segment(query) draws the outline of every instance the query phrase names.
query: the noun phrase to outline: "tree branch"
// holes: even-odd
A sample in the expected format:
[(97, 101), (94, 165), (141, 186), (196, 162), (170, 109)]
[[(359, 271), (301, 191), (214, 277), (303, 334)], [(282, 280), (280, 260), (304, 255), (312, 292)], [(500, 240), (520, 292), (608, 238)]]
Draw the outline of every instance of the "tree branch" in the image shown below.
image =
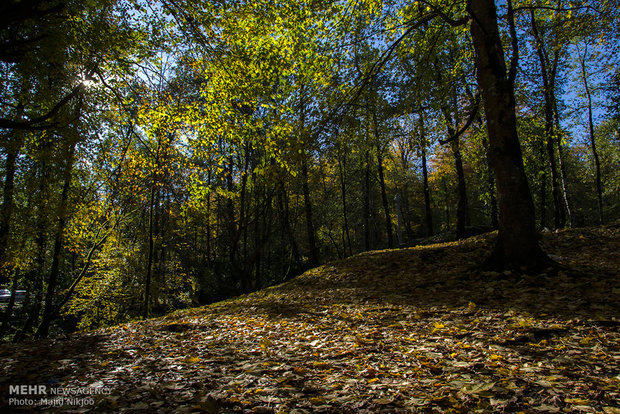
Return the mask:
[(40, 130), (52, 128), (58, 125), (57, 123), (51, 123), (38, 125), (52, 118), (60, 111), (62, 107), (79, 94), (85, 86), (81, 83), (72, 89), (70, 93), (60, 100), (50, 111), (45, 114), (29, 120), (21, 121), (17, 121), (6, 118), (0, 118), (0, 128), (26, 130)]
[(514, 88), (517, 71), (519, 55), (518, 44), (518, 40), (516, 32), (514, 16), (514, 11), (512, 3), (512, 0), (508, 0), (507, 3), (508, 10), (507, 14), (509, 26), (509, 30), (511, 39), (511, 46), (512, 50), (510, 62), (510, 66), (508, 76), (508, 80), (510, 88)]
[(446, 140), (440, 140), (439, 143), (443, 145), (458, 139), (464, 132), (468, 129), (475, 119), (478, 113), (480, 102), (481, 101), (479, 92), (477, 93), (475, 99), (474, 105), (470, 113), (466, 122), (460, 130)]

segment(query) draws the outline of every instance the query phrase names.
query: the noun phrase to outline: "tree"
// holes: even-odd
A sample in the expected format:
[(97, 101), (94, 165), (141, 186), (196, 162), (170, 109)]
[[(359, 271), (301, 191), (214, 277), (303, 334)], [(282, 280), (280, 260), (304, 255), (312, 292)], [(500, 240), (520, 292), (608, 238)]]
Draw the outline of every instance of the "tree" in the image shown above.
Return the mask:
[[(472, 0), (468, 6), (467, 11), (471, 19), (470, 28), (474, 45), (478, 84), (482, 95), (489, 139), (489, 151), (497, 185), (498, 195), (499, 220), (498, 237), (492, 254), (488, 262), (494, 266), (506, 267), (518, 269), (524, 267), (531, 270), (537, 270), (548, 264), (549, 260), (540, 247), (535, 225), (534, 207), (523, 165), (522, 155), (517, 132), (514, 87), (514, 81), (516, 74), (516, 39), (513, 38), (513, 57), (510, 69), (507, 73), (504, 57), (504, 51), (499, 32), (496, 7), (493, 0)], [(513, 18), (510, 0), (508, 4), (509, 19)]]

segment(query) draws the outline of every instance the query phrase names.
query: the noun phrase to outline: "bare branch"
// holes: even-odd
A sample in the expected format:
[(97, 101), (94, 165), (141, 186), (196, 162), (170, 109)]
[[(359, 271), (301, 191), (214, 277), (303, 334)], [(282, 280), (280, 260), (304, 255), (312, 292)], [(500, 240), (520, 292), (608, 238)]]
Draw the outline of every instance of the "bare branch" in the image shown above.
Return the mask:
[(478, 113), (479, 108), (481, 99), (479, 93), (477, 93), (475, 99), (474, 105), (470, 112), (469, 116), (466, 122), (460, 130), (446, 140), (440, 140), (439, 143), (443, 145), (458, 139), (471, 125), (475, 119)]

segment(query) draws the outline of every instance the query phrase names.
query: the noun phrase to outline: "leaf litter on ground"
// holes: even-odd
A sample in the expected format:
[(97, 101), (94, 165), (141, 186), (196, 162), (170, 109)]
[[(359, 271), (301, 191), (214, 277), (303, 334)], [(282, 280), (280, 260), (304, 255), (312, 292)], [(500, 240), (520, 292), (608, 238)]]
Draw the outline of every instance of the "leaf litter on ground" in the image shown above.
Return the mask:
[(110, 393), (95, 395), (93, 407), (38, 407), (43, 411), (257, 413), (543, 412), (620, 413), (620, 225), (570, 230), (544, 235), (542, 243), (553, 258), (569, 270), (552, 270), (533, 275), (478, 271), (478, 266), (489, 253), (495, 236), (488, 234), (461, 241), (403, 249), (368, 252), (318, 267), (286, 283), (212, 305), (175, 312), (164, 317), (44, 341), (0, 346), (0, 407), (7, 404), (7, 389), (10, 384), (53, 384), (66, 387), (105, 387)]

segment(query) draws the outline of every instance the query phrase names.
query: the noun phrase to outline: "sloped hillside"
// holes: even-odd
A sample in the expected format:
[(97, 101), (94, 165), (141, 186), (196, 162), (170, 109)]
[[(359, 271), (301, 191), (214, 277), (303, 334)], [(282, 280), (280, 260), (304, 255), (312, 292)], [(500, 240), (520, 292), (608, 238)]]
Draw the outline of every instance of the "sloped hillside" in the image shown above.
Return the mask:
[(46, 411), (145, 412), (366, 413), (431, 412), (577, 412), (620, 413), (620, 227), (616, 226), (570, 230), (543, 236), (545, 248), (557, 261), (577, 271), (522, 276), (476, 271), (476, 266), (488, 254), (494, 235), (485, 235), (458, 242), (399, 250), (370, 252), (316, 268), (285, 284), (236, 299), (155, 319), (38, 343), (2, 346), (0, 361), (1, 404), (9, 409), (9, 384), (46, 384), (50, 387), (68, 387), (106, 390), (93, 396), (92, 404), (82, 407), (60, 406)]

